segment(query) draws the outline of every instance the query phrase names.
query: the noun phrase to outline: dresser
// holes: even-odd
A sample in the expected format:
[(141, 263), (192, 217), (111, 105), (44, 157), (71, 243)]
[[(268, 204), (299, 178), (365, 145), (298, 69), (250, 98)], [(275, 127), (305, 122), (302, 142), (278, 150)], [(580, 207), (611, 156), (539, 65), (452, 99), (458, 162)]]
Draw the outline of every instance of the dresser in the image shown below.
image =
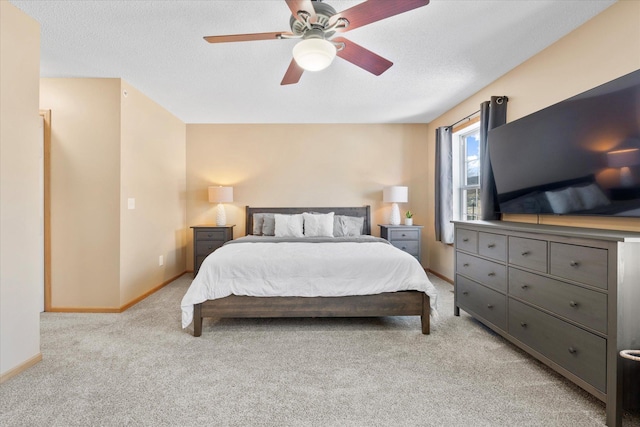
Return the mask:
[(619, 357), (620, 350), (640, 348), (640, 233), (492, 221), (455, 222), (455, 293), (454, 313), (457, 317), (462, 309), (499, 334), (606, 403), (606, 421), (608, 426), (621, 426), (622, 407), (635, 411), (640, 411), (640, 363)]
[(421, 231), (424, 226), (416, 225), (409, 226), (401, 225), (380, 225), (380, 236), (389, 241), (394, 246), (412, 255), (420, 262), (421, 258)]
[(206, 257), (224, 244), (224, 243), (233, 239), (233, 227), (236, 225), (223, 226), (199, 225), (190, 227), (194, 230), (193, 242), (194, 264), (193, 268), (194, 276), (196, 276), (202, 263)]

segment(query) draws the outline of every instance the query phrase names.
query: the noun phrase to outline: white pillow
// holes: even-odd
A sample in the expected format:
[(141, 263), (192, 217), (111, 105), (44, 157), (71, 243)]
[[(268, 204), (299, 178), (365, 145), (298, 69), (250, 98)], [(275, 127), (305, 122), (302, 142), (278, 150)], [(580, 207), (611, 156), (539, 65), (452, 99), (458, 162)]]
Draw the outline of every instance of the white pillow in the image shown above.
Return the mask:
[(593, 208), (610, 204), (610, 201), (597, 184), (593, 183), (586, 186), (575, 187), (575, 189), (584, 209), (593, 209)]
[(304, 225), (304, 237), (333, 237), (334, 219), (334, 211), (327, 214), (319, 214), (303, 213)]
[(290, 215), (274, 214), (275, 224), (275, 237), (304, 237), (303, 230), (303, 214)]
[(571, 212), (583, 210), (582, 202), (581, 201), (576, 190), (572, 187), (570, 187), (557, 191), (546, 191), (545, 194), (549, 202), (554, 213), (559, 214), (563, 214)]

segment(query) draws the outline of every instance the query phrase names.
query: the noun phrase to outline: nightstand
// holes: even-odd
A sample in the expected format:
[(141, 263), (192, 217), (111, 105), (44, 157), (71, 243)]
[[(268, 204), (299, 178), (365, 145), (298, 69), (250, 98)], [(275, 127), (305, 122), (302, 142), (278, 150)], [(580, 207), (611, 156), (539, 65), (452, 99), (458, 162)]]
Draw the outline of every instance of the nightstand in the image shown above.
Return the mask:
[(389, 241), (394, 246), (412, 255), (420, 262), (421, 258), (421, 230), (424, 226), (416, 225), (411, 226), (399, 225), (380, 225), (380, 236)]
[(201, 225), (191, 227), (194, 231), (193, 245), (194, 261), (194, 277), (196, 276), (202, 263), (206, 257), (224, 244), (224, 243), (233, 239), (233, 227), (236, 225), (221, 226)]

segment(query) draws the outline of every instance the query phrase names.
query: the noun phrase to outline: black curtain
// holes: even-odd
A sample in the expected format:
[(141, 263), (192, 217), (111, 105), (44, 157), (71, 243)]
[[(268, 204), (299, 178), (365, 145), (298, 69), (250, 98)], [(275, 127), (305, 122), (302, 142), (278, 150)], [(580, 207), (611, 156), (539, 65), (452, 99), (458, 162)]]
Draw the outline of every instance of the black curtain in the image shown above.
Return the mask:
[(451, 127), (440, 127), (436, 129), (436, 138), (435, 179), (435, 231), (436, 241), (448, 244), (454, 243), (454, 230), (451, 221), (453, 218), (453, 185), (452, 162), (452, 131)]
[(499, 219), (499, 210), (496, 186), (489, 156), (489, 142), (488, 138), (490, 130), (506, 123), (508, 97), (504, 96), (492, 96), (490, 101), (482, 102), (480, 112), (481, 116), (480, 123), (480, 145), (481, 171), (481, 181), (480, 185), (481, 191), (481, 220), (492, 220)]

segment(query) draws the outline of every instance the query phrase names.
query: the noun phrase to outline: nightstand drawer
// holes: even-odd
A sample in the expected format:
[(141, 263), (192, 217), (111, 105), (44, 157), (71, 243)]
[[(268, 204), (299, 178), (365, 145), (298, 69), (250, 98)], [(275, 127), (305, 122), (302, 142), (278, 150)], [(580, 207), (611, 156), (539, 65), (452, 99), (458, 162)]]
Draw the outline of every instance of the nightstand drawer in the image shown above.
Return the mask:
[(208, 240), (212, 240), (225, 241), (226, 234), (225, 230), (197, 230), (195, 233), (195, 239), (198, 241)]
[(543, 308), (602, 333), (607, 333), (607, 294), (588, 289), (516, 269), (509, 268), (509, 294)]
[(417, 257), (419, 254), (419, 241), (405, 241), (399, 240), (397, 241), (392, 241), (391, 244), (395, 247), (400, 249), (412, 255)]
[(606, 249), (588, 247), (559, 243), (551, 243), (551, 257), (550, 274), (602, 288), (607, 290), (607, 275), (608, 271), (607, 264), (607, 258), (608, 254)]
[(569, 324), (555, 317), (512, 299), (509, 299), (509, 333), (514, 337), (595, 387), (602, 392), (606, 392), (606, 339)]
[(468, 279), (457, 274), (456, 281), (456, 290), (457, 302), (460, 307), (492, 323), (501, 329), (506, 330), (506, 296), (500, 293)]
[(398, 240), (418, 240), (420, 236), (420, 230), (416, 229), (403, 229), (389, 229), (389, 241)]
[(507, 277), (506, 266), (501, 264), (486, 260), (460, 252), (456, 252), (456, 272), (464, 275), (474, 280), (487, 286), (502, 292), (507, 292)]
[(225, 243), (222, 241), (197, 241), (196, 246), (196, 251), (195, 255), (207, 255), (219, 248)]

